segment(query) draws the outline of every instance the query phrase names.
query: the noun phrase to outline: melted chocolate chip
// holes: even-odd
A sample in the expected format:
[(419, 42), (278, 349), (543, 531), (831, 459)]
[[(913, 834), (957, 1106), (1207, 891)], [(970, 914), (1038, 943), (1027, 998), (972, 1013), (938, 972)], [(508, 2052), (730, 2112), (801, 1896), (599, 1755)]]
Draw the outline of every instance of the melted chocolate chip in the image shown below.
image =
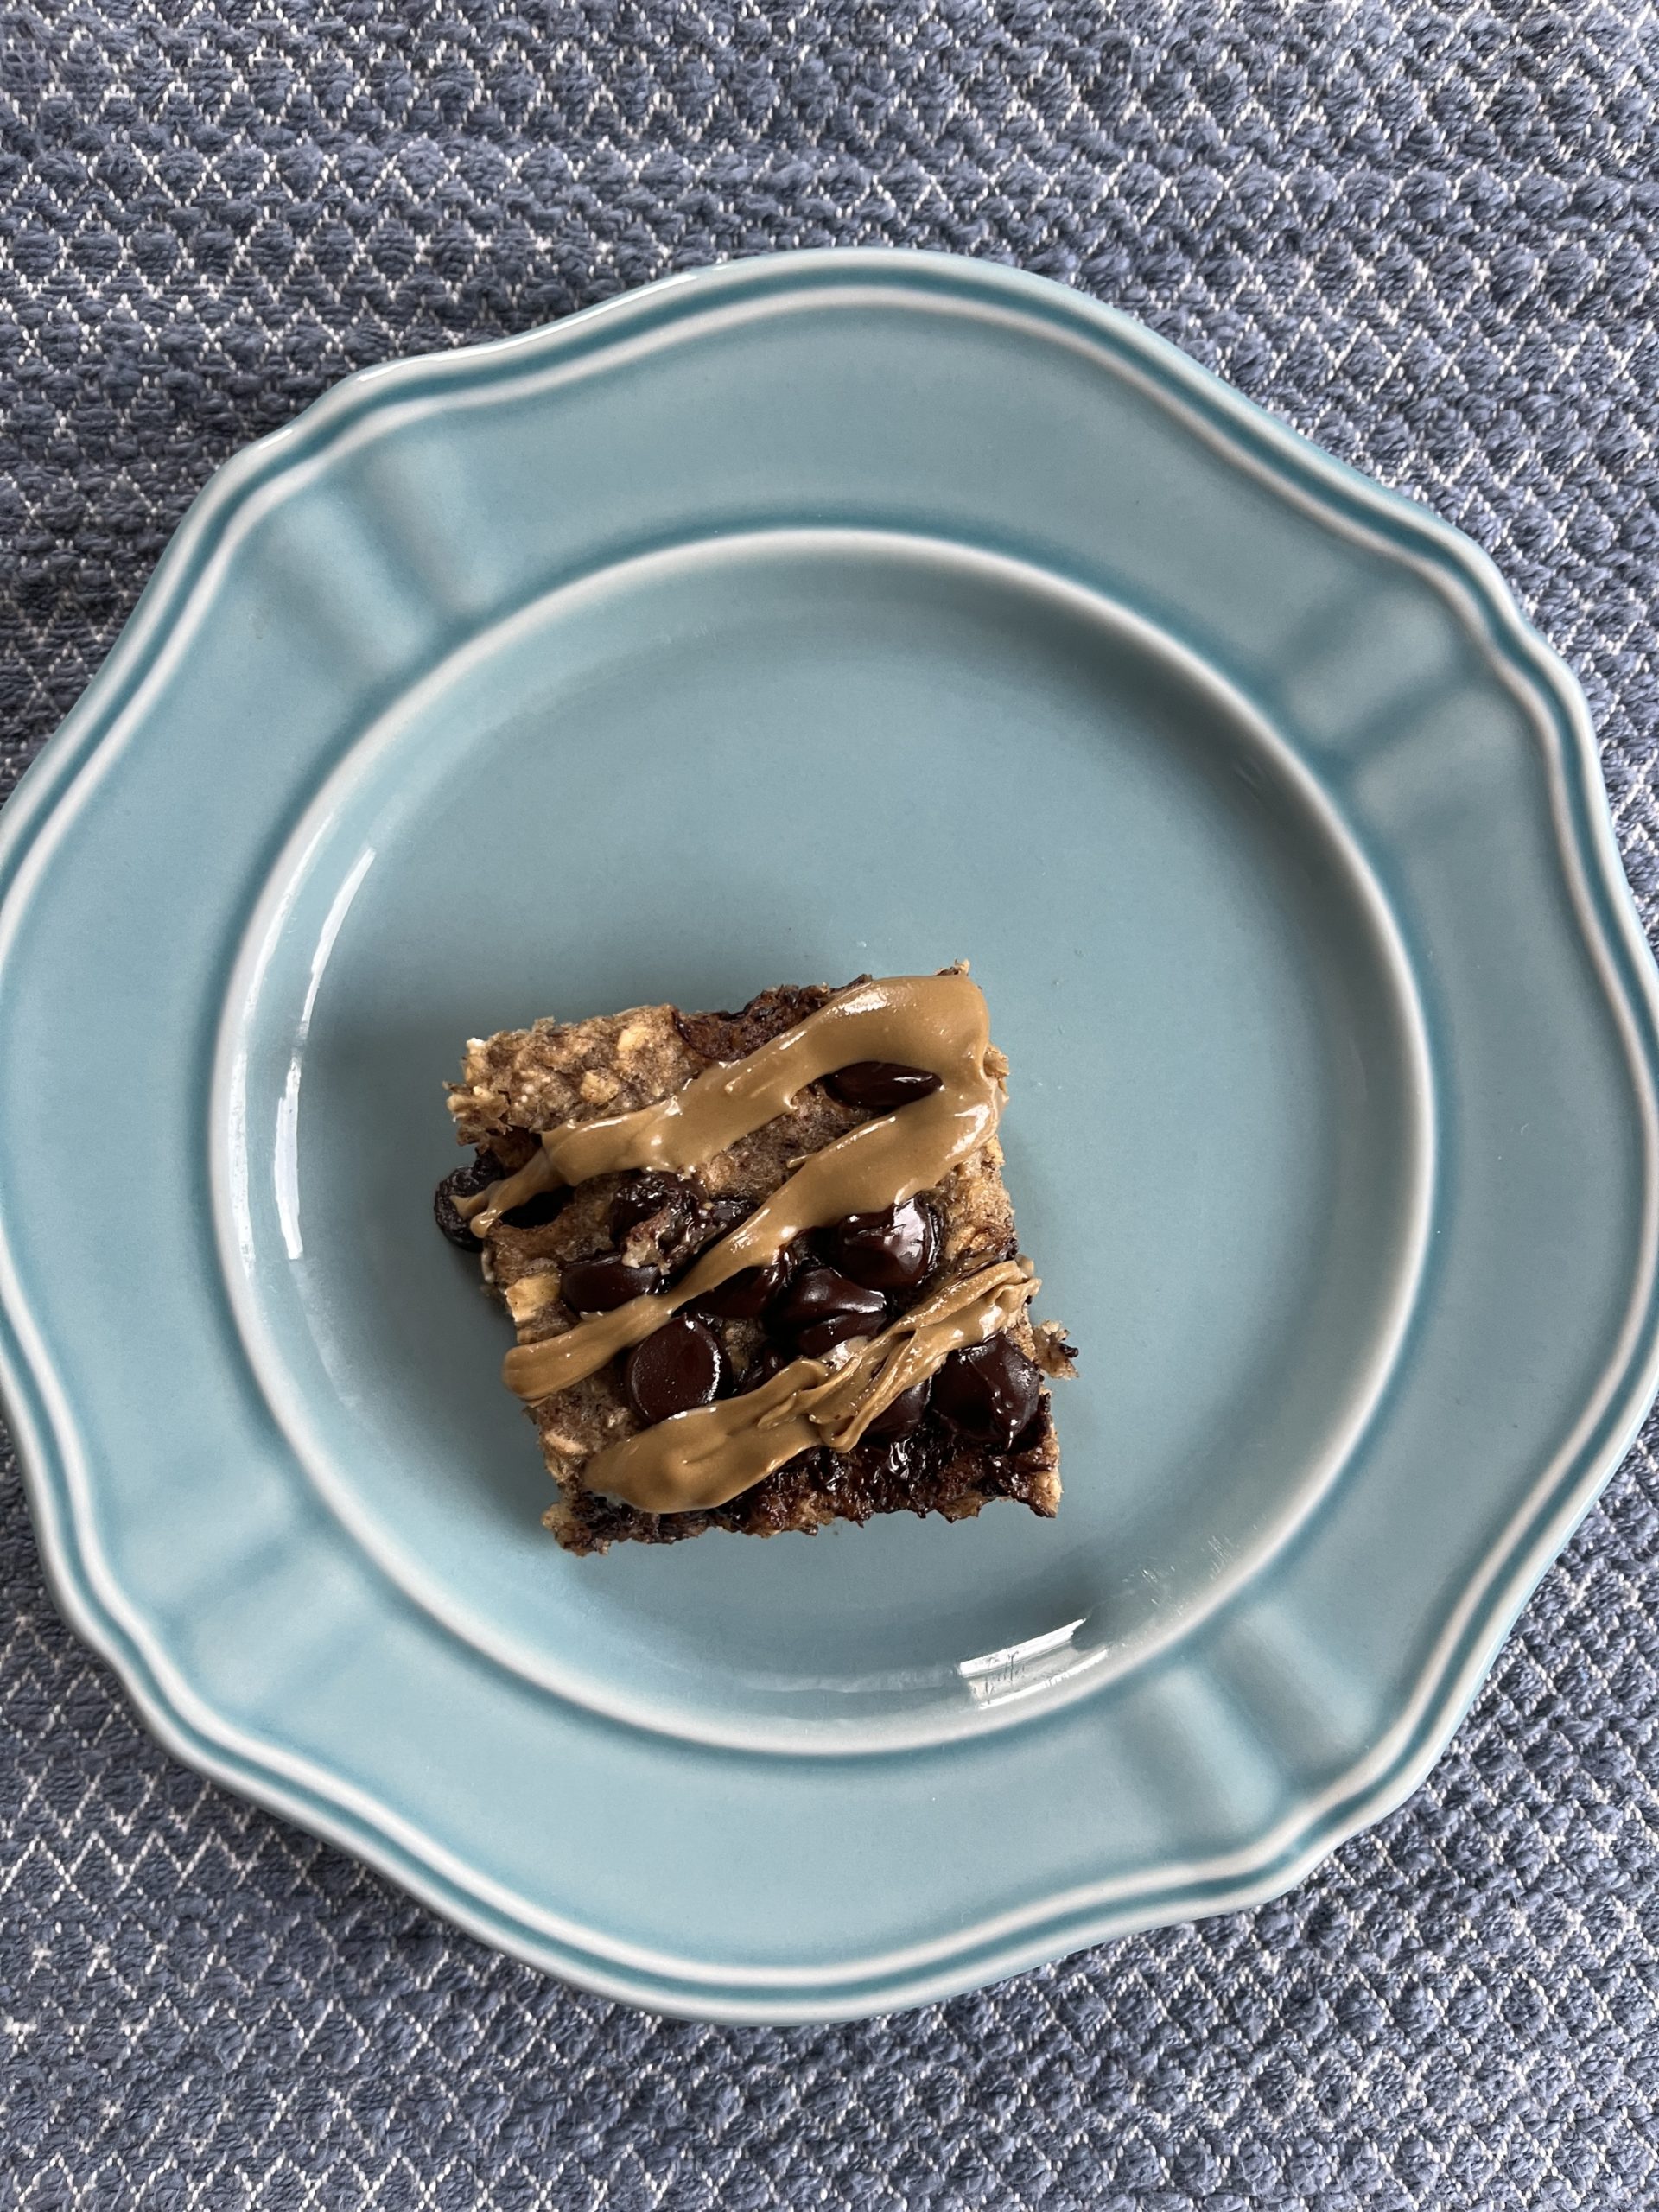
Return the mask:
[(715, 1289), (705, 1294), (695, 1301), (697, 1311), (726, 1319), (758, 1319), (787, 1284), (794, 1270), (794, 1262), (787, 1249), (766, 1265), (742, 1269)]
[(868, 1287), (887, 1292), (915, 1289), (932, 1270), (937, 1262), (939, 1236), (937, 1219), (931, 1210), (913, 1198), (883, 1211), (850, 1214), (828, 1231), (823, 1240), (825, 1256), (842, 1274)]
[(481, 1148), (473, 1163), (459, 1166), (439, 1181), (434, 1194), (434, 1217), (442, 1233), (454, 1244), (476, 1255), (481, 1251), (480, 1241), (474, 1236), (469, 1221), (463, 1217), (454, 1203), (457, 1198), (474, 1196), (500, 1178), (503, 1171), (492, 1154)]
[(899, 1395), (864, 1431), (862, 1442), (876, 1446), (899, 1442), (913, 1435), (920, 1427), (927, 1413), (931, 1391), (931, 1378), (925, 1376), (921, 1381)]
[(693, 1314), (677, 1314), (631, 1350), (625, 1361), (623, 1381), (627, 1397), (641, 1420), (651, 1425), (714, 1401), (725, 1377), (726, 1362), (719, 1340), (708, 1324)]
[(562, 1271), (560, 1295), (580, 1313), (608, 1312), (658, 1287), (662, 1279), (660, 1269), (647, 1266), (630, 1266), (618, 1255), (611, 1254), (569, 1262)]
[(802, 1271), (772, 1310), (769, 1319), (784, 1332), (793, 1336), (803, 1355), (817, 1357), (852, 1337), (875, 1334), (886, 1319), (886, 1302), (882, 1296), (828, 1267), (813, 1267)]
[(700, 1252), (728, 1234), (755, 1210), (752, 1201), (734, 1197), (717, 1197), (699, 1200), (685, 1243), (687, 1252)]
[(957, 1350), (945, 1361), (935, 1377), (932, 1402), (937, 1410), (964, 1436), (995, 1452), (1007, 1452), (1035, 1414), (1040, 1394), (1041, 1374), (1036, 1364), (1002, 1332), (985, 1342)]
[(1014, 1454), (1023, 1454), (1038, 1449), (1045, 1443), (1048, 1425), (1048, 1410), (1046, 1396), (1039, 1396), (1038, 1408), (1010, 1447)]
[(620, 1245), (632, 1230), (665, 1210), (676, 1216), (674, 1226), (677, 1230), (691, 1216), (697, 1201), (694, 1187), (675, 1175), (656, 1171), (639, 1172), (619, 1187), (611, 1202), (609, 1225), (613, 1241)]
[(738, 1387), (741, 1394), (759, 1388), (791, 1363), (792, 1355), (779, 1347), (774, 1345), (764, 1348), (744, 1371)]
[(526, 1230), (543, 1226), (555, 1219), (563, 1211), (571, 1194), (569, 1186), (561, 1186), (537, 1193), (499, 1217), (500, 1222), (515, 1229)]
[(943, 1079), (936, 1073), (918, 1067), (882, 1061), (854, 1062), (826, 1077), (826, 1088), (842, 1103), (876, 1114), (887, 1113), (941, 1090)]

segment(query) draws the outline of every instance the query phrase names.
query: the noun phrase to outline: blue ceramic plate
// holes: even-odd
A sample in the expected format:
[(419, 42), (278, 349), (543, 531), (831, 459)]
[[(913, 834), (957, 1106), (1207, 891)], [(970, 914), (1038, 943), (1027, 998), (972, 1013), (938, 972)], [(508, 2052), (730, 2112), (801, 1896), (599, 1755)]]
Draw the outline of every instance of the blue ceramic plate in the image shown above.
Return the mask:
[[(222, 471), (193, 510), (108, 664), (6, 811), (0, 855), (0, 1105), (5, 1385), (59, 1600), (180, 1757), (359, 1853), (482, 1937), (590, 1986), (675, 2012), (776, 2020), (864, 2013), (948, 1993), (1123, 1930), (1259, 1899), (1408, 1792), (1441, 1747), (1524, 1597), (1630, 1438), (1655, 1384), (1655, 982), (1618, 871), (1581, 702), (1479, 554), (1454, 532), (1325, 459), (1134, 325), (1046, 283), (950, 259), (853, 253), (756, 261), (669, 282), (520, 340), (362, 374)], [(1065, 1503), (1052, 1525), (1017, 1512), (569, 1560), (538, 1528), (547, 1490), (533, 1436), (496, 1378), (505, 1326), (429, 1222), (429, 1187), (454, 1159), (441, 1089), (468, 1033), (657, 999), (729, 1006), (768, 982), (923, 969), (969, 957), (1015, 1072), (1005, 1135), (1023, 1236), (1084, 1357), (1061, 1402)]]

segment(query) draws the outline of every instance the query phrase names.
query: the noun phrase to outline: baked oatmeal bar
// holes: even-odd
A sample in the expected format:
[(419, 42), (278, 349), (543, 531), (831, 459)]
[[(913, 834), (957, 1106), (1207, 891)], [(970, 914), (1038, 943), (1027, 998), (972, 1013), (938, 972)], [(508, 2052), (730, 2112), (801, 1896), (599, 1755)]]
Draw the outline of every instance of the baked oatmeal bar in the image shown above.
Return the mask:
[(435, 1211), (446, 1235), (474, 1253), (518, 1328), (505, 1378), (527, 1405), (560, 1495), (545, 1522), (565, 1549), (592, 1554), (620, 1541), (667, 1542), (717, 1528), (762, 1536), (903, 1510), (962, 1520), (1002, 1497), (1052, 1517), (1059, 1499), (1058, 1447), (1045, 1379), (1073, 1371), (1063, 1330), (1027, 1318), (1035, 1281), (1019, 1250), (995, 1130), (1007, 1065), (988, 1042), (982, 998), (961, 968), (936, 976), (767, 989), (737, 1013), (687, 1013), (664, 1004), (472, 1040), (448, 1102), (460, 1140), (477, 1154), (439, 1185)]

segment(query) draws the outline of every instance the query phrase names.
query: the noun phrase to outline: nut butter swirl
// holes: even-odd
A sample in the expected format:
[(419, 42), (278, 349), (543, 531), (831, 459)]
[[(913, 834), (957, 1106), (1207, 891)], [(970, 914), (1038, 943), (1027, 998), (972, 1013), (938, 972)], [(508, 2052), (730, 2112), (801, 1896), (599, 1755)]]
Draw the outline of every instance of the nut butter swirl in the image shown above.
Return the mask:
[[(476, 1234), (537, 1192), (612, 1172), (692, 1168), (784, 1113), (804, 1086), (857, 1061), (902, 1062), (939, 1077), (938, 1090), (861, 1125), (805, 1160), (757, 1210), (704, 1255), (676, 1286), (582, 1319), (565, 1332), (507, 1353), (503, 1380), (518, 1397), (533, 1403), (573, 1386), (652, 1333), (677, 1310), (746, 1268), (764, 1265), (798, 1236), (856, 1212), (881, 1211), (938, 1183), (993, 1135), (1001, 1107), (1001, 1059), (991, 1052), (985, 1000), (963, 969), (860, 982), (740, 1061), (709, 1067), (671, 1097), (640, 1109), (545, 1132), (530, 1164), (474, 1198), (469, 1209)], [(898, 1393), (934, 1370), (955, 1347), (993, 1335), (1024, 1307), (1035, 1286), (1025, 1269), (1008, 1262), (944, 1287), (835, 1367), (797, 1360), (755, 1391), (663, 1421), (595, 1456), (583, 1481), (649, 1511), (680, 1511), (725, 1503), (801, 1450), (825, 1440), (848, 1449)]]

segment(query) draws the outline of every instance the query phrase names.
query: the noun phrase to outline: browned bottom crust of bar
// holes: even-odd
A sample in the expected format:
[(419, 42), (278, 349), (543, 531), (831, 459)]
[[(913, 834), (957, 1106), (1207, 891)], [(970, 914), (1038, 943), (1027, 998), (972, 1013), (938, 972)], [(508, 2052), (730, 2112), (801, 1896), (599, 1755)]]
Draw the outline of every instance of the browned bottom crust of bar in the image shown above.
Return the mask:
[[(909, 1440), (838, 1453), (824, 1446), (803, 1453), (721, 1509), (655, 1516), (587, 1490), (581, 1478), (587, 1459), (639, 1427), (613, 1368), (529, 1408), (561, 1494), (544, 1522), (567, 1550), (602, 1553), (613, 1541), (674, 1542), (715, 1528), (761, 1536), (900, 1511), (968, 1519), (1000, 1497), (1052, 1518), (1059, 1499), (1058, 1450), (1047, 1393), (1014, 1450), (999, 1454), (968, 1443), (933, 1412)], [(741, 1058), (819, 1008), (834, 995), (827, 986), (768, 989), (736, 1014), (684, 1014), (671, 1007), (645, 1007), (570, 1024), (543, 1023), (472, 1043), (450, 1104), (460, 1136), (504, 1172), (530, 1158), (540, 1131), (655, 1103), (713, 1064)], [(528, 1222), (502, 1219), (484, 1242), (484, 1274), (513, 1311), (522, 1344), (568, 1328), (575, 1317), (556, 1296), (562, 1268), (614, 1248), (607, 1228), (612, 1198), (626, 1178), (603, 1176), (531, 1211)], [(869, 1117), (814, 1084), (798, 1095), (791, 1109), (687, 1177), (706, 1203), (734, 1197), (752, 1205), (772, 1194), (799, 1160)], [(995, 1137), (928, 1195), (943, 1229), (938, 1281), (1013, 1256), (1017, 1244)], [(1033, 1327), (1021, 1315), (1008, 1334), (1051, 1375), (1071, 1371), (1061, 1331)], [(757, 1323), (718, 1323), (728, 1357), (740, 1376), (766, 1342)], [(631, 1258), (654, 1258), (668, 1252), (649, 1224), (627, 1239)]]

